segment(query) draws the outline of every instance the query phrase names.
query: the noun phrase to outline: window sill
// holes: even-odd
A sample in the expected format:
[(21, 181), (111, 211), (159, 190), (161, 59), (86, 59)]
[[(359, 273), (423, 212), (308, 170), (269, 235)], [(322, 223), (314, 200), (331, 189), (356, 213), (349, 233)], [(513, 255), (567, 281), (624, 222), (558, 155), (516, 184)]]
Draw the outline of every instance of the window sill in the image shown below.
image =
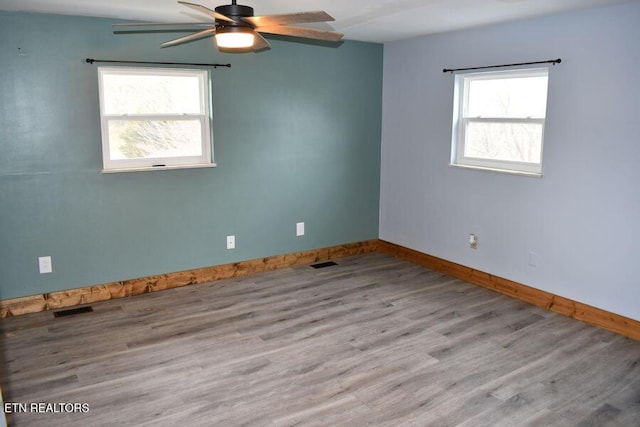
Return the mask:
[(147, 167), (125, 168), (103, 169), (102, 168), (101, 173), (106, 174), (130, 172), (156, 171), (165, 170), (190, 169), (207, 168), (213, 168), (218, 165), (215, 163), (208, 164), (203, 164), (181, 165), (157, 166)]
[(543, 177), (542, 173), (531, 172), (519, 171), (504, 169), (486, 167), (466, 165), (456, 164), (452, 163), (448, 165), (451, 167), (466, 169), (480, 170), (507, 174), (518, 175), (533, 177), (541, 178)]

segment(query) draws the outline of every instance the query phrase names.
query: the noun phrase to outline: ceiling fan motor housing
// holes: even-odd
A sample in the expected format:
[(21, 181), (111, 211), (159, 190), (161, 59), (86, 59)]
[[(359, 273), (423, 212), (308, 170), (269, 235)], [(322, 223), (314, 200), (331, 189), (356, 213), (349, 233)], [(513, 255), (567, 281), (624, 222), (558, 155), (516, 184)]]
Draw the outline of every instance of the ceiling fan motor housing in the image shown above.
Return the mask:
[(254, 16), (254, 10), (252, 7), (243, 5), (238, 5), (234, 0), (233, 4), (219, 6), (215, 8), (215, 11), (228, 17), (232, 19), (237, 22), (232, 22), (216, 20), (216, 27), (252, 27), (240, 19), (242, 18)]

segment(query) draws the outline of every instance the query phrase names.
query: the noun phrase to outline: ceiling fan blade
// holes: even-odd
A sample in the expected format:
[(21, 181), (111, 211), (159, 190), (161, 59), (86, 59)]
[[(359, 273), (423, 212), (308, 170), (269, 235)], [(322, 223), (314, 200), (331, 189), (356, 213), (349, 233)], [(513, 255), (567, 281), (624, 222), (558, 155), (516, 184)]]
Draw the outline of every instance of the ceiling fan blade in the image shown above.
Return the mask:
[(199, 4), (192, 3), (184, 1), (178, 0), (178, 4), (179, 3), (203, 13), (222, 21), (233, 22), (235, 23), (236, 21), (216, 11)]
[(214, 27), (215, 23), (194, 22), (176, 23), (166, 23), (144, 22), (138, 23), (124, 23), (112, 24), (113, 27), (136, 27), (167, 26), (198, 27), (202, 26), (209, 27)]
[(210, 28), (175, 39), (166, 42), (161, 44), (161, 47), (168, 47), (184, 43), (205, 37), (209, 35), (215, 34), (215, 28)]
[(287, 14), (269, 15), (249, 17), (243, 18), (243, 20), (250, 23), (256, 27), (279, 25), (287, 25), (297, 23), (306, 23), (319, 22), (334, 21), (334, 18), (323, 11), (312, 11), (310, 12), (304, 12)]
[(270, 43), (260, 34), (256, 31), (255, 34), (255, 40), (253, 48), (254, 51), (257, 51), (269, 48), (270, 47)]
[(307, 28), (286, 26), (282, 25), (277, 25), (273, 26), (263, 26), (256, 28), (256, 30), (264, 33), (297, 37), (315, 39), (319, 40), (337, 42), (343, 37), (342, 33)]

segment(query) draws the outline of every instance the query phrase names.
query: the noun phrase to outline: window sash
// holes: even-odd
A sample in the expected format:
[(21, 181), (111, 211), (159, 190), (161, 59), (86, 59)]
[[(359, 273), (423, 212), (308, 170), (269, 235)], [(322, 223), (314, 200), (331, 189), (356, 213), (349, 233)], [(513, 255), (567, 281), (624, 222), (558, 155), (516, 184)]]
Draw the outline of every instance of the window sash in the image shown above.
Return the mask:
[[(510, 170), (528, 173), (541, 174), (541, 162), (524, 162), (502, 159), (493, 159), (480, 157), (466, 156), (465, 151), (467, 141), (466, 136), (467, 127), (471, 123), (502, 123), (515, 124), (519, 123), (526, 124), (537, 124), (541, 126), (541, 138), (544, 139), (544, 119), (530, 119), (476, 118), (465, 118), (460, 120), (459, 139), (456, 152), (456, 164), (482, 168), (502, 170)], [(542, 140), (540, 158), (542, 159)]]
[[(159, 165), (172, 166), (211, 164), (211, 155), (210, 144), (207, 139), (209, 130), (208, 125), (209, 120), (206, 116), (200, 115), (144, 115), (138, 114), (131, 116), (127, 115), (119, 116), (112, 116), (104, 117), (102, 125), (103, 133), (107, 133), (106, 140), (103, 144), (103, 161), (105, 169), (148, 168)], [(202, 147), (202, 154), (199, 156), (172, 156), (124, 159), (111, 159), (111, 151), (109, 129), (109, 123), (112, 121), (199, 121), (201, 132), (200, 139)]]

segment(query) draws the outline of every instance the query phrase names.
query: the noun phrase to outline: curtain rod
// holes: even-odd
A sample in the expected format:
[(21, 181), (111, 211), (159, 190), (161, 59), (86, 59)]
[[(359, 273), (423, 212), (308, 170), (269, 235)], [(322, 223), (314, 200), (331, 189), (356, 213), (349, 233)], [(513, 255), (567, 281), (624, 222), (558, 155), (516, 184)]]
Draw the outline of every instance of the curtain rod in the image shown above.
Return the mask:
[(221, 67), (225, 67), (230, 68), (232, 64), (224, 64), (196, 63), (186, 63), (164, 62), (149, 62), (137, 61), (115, 60), (103, 60), (90, 58), (86, 58), (85, 62), (89, 64), (98, 63), (115, 63), (138, 64), (161, 65), (183, 65), (198, 66), (215, 67), (213, 68)]
[(443, 69), (444, 73), (450, 72), (474, 70), (494, 68), (510, 67), (515, 66), (530, 65), (550, 63), (554, 65), (563, 62), (560, 58), (556, 59), (550, 60), (531, 62), (518, 63), (495, 65), (485, 66), (464, 68), (448, 69), (447, 68)]

